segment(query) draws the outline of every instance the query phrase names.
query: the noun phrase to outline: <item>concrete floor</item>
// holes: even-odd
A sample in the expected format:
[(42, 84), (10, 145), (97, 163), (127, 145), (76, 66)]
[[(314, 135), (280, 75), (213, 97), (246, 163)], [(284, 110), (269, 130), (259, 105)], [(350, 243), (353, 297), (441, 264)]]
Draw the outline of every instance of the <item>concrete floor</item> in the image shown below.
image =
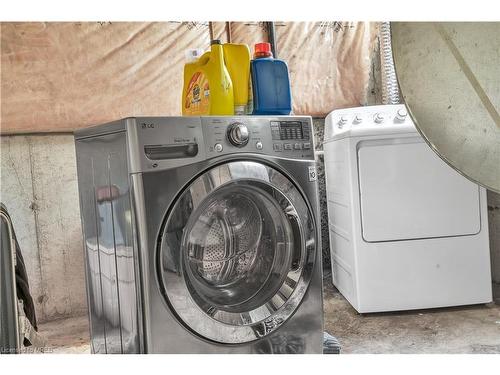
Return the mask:
[[(324, 278), (324, 314), (326, 331), (336, 336), (342, 345), (342, 353), (500, 353), (500, 305), (493, 304), (428, 310), (423, 310), (393, 313), (358, 314), (332, 285), (329, 277)], [(58, 353), (90, 353), (87, 315), (73, 318), (61, 319), (40, 325), (40, 331), (47, 339), (49, 352)]]
[(90, 354), (90, 345), (88, 321), (88, 316), (86, 315), (75, 317), (55, 320), (50, 322), (39, 324), (39, 332), (47, 340), (45, 353), (83, 354)]
[(493, 304), (411, 311), (392, 313), (358, 314), (332, 284), (330, 280), (325, 277), (324, 284), (324, 304), (325, 330), (337, 337), (342, 346), (342, 353), (496, 353), (500, 353), (500, 305)]

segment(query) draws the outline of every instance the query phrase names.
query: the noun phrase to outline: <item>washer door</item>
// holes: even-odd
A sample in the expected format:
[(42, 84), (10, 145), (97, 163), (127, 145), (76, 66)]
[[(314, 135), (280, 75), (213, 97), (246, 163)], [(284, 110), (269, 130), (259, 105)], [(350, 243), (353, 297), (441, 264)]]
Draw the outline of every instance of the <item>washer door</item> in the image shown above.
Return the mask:
[(305, 294), (312, 274), (316, 250), (315, 229), (313, 217), (302, 195), (288, 178), (273, 168), (256, 162), (238, 161), (219, 165), (209, 170), (197, 178), (184, 190), (166, 215), (158, 255), (159, 280), (167, 302), (185, 325), (196, 333), (210, 340), (222, 343), (245, 343), (267, 335), (282, 325), (296, 310)]

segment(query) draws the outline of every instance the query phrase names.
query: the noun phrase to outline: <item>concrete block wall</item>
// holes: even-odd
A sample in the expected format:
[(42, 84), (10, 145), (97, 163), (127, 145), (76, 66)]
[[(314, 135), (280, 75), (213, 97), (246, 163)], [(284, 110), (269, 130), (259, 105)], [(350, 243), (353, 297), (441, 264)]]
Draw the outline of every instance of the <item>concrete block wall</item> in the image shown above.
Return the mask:
[(0, 199), (7, 207), (12, 218), (17, 237), (25, 259), (31, 290), (34, 300), (38, 320), (42, 322), (66, 316), (82, 315), (86, 312), (84, 268), (75, 157), (73, 135), (59, 135), (1, 136), (1, 176)]

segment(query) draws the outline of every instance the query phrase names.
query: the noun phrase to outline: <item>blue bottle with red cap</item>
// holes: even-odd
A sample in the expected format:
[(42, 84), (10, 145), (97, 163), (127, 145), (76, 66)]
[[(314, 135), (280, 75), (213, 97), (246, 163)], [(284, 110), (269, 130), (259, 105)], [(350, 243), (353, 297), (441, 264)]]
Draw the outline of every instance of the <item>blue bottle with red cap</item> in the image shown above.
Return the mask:
[(251, 62), (251, 73), (253, 97), (253, 115), (290, 115), (292, 107), (290, 82), (287, 63), (278, 59), (274, 59), (271, 50), (271, 45), (268, 43), (257, 43), (255, 46), (254, 58)]

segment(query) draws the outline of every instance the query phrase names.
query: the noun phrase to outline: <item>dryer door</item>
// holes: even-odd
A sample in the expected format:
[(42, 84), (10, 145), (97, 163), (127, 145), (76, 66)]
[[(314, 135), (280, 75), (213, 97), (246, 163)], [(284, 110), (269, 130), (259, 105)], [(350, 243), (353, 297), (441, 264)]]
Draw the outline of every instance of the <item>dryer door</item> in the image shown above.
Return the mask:
[(245, 343), (264, 336), (280, 327), (296, 310), (305, 294), (312, 274), (316, 248), (316, 234), (313, 216), (302, 195), (291, 180), (278, 171), (266, 165), (248, 161), (238, 161), (219, 165), (207, 171), (193, 181), (181, 194), (167, 213), (157, 254), (160, 285), (168, 303), (181, 321), (194, 332), (210, 340), (222, 343)]
[(358, 148), (359, 185), (363, 239), (368, 242), (407, 240), (477, 234), (481, 228), (480, 218), (479, 189), (478, 185), (470, 181), (451, 168), (434, 153), (423, 140), (419, 138), (374, 140), (361, 142)]

